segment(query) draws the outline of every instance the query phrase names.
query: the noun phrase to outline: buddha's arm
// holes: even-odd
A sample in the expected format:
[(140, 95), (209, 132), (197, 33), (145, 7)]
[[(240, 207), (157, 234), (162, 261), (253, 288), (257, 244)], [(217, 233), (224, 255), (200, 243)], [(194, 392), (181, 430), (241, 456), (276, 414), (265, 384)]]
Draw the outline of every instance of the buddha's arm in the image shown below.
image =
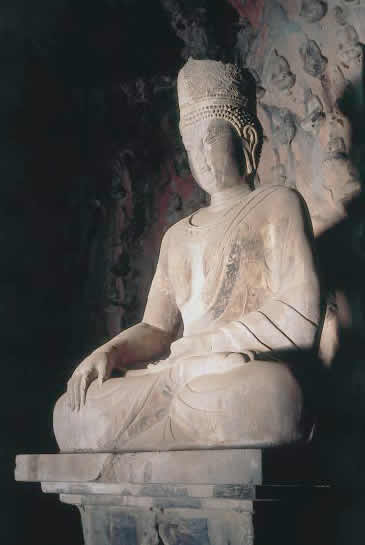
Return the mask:
[(67, 390), (71, 409), (77, 409), (85, 402), (87, 389), (91, 381), (97, 379), (101, 382), (109, 377), (113, 369), (128, 367), (136, 363), (145, 363), (159, 358), (170, 349), (171, 342), (175, 339), (180, 321), (180, 314), (177, 308), (172, 291), (168, 282), (167, 271), (167, 237), (165, 236), (161, 246), (159, 261), (150, 291), (143, 321), (128, 329), (123, 331), (115, 337), (98, 348), (80, 363), (69, 380)]
[(135, 363), (142, 363), (157, 359), (169, 350), (170, 345), (174, 338), (169, 332), (162, 330), (147, 323), (141, 322), (125, 330), (97, 349), (94, 353), (101, 352), (110, 354), (113, 359), (113, 368), (122, 368), (131, 366)]
[(175, 302), (175, 298), (168, 277), (167, 269), (168, 251), (168, 234), (166, 234), (161, 245), (159, 260), (150, 290), (142, 322), (124, 331), (109, 341), (97, 350), (113, 350), (116, 367), (125, 367), (137, 362), (142, 363), (157, 359), (170, 350), (171, 343), (175, 340), (180, 323), (180, 314)]
[[(294, 192), (288, 192), (283, 203), (287, 211), (287, 225), (285, 237), (277, 231), (277, 239), (274, 243), (274, 250), (277, 254), (271, 274), (273, 280), (277, 285), (274, 295), (260, 308), (244, 315), (238, 320), (230, 322), (196, 339), (195, 353), (199, 350), (218, 352), (261, 352), (311, 348), (315, 341), (320, 319), (320, 291), (313, 254), (313, 241), (310, 222), (300, 197)], [(178, 355), (184, 353), (184, 341), (186, 349), (190, 340), (183, 340), (172, 346), (173, 354)]]

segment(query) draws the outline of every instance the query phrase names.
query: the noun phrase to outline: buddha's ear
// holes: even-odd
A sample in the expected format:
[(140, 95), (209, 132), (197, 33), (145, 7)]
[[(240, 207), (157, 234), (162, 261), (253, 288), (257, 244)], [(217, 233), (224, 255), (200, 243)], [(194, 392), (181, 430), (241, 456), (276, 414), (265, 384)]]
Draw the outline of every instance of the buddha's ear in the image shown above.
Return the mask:
[(245, 141), (244, 149), (245, 161), (246, 159), (247, 174), (251, 174), (252, 172), (257, 170), (256, 155), (256, 151), (259, 140), (258, 133), (255, 127), (251, 125), (244, 125), (242, 132), (242, 137)]

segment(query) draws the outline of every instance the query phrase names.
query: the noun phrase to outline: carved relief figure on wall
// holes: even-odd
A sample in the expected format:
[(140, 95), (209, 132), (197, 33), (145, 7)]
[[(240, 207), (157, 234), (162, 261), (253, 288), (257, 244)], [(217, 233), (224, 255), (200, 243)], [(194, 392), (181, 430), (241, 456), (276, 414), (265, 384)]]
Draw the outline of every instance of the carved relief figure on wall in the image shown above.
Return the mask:
[[(67, 393), (58, 400), (54, 414), (54, 430), (61, 450), (123, 450), (231, 446), (244, 446), (281, 444), (303, 438), (307, 430), (304, 416), (305, 403), (301, 389), (283, 355), (287, 351), (294, 353), (315, 348), (320, 320), (320, 290), (314, 260), (311, 222), (304, 201), (296, 191), (285, 186), (265, 185), (255, 190), (253, 185), (263, 140), (262, 130), (256, 115), (255, 83), (250, 74), (232, 65), (214, 61), (190, 59), (179, 73), (178, 84), (181, 134), (195, 181), (210, 195), (210, 204), (172, 226), (163, 237), (159, 259), (142, 322), (124, 331), (89, 355), (76, 369), (68, 383)], [(123, 377), (109, 378), (113, 370), (127, 370)]]

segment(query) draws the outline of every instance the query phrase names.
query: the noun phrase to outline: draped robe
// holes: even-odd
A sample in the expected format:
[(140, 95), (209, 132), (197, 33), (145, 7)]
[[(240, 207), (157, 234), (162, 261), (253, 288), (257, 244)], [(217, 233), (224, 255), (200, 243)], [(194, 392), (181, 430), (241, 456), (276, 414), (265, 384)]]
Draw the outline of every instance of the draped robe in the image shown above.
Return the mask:
[(85, 406), (77, 413), (68, 410), (63, 396), (56, 405), (54, 427), (57, 440), (62, 450), (105, 449), (152, 449), (227, 446), (271, 445), (294, 440), (300, 437), (303, 407), (302, 393), (288, 366), (275, 355), (287, 351), (296, 352), (313, 348), (316, 342), (320, 317), (319, 286), (314, 259), (311, 224), (305, 204), (296, 191), (282, 186), (269, 186), (254, 191), (224, 212), (218, 222), (200, 228), (195, 224), (193, 215), (180, 221), (168, 230), (163, 239), (158, 263), (146, 306), (143, 322), (173, 334), (183, 325), (183, 336), (208, 336), (210, 343), (208, 348), (184, 358), (167, 359), (137, 371), (128, 371), (124, 377), (109, 379), (100, 389), (94, 381), (89, 389)]

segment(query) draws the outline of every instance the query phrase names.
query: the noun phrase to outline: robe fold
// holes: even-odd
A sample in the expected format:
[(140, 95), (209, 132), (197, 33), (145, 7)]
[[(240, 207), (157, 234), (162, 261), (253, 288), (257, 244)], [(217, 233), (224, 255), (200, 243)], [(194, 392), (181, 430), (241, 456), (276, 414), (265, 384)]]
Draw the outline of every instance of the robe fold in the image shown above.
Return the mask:
[(296, 191), (280, 186), (275, 186), (255, 191), (246, 199), (234, 207), (228, 220), (207, 228), (194, 226), (191, 218), (186, 218), (171, 228), (165, 236), (161, 249), (159, 263), (152, 285), (143, 321), (172, 333), (180, 312), (184, 325), (184, 336), (208, 331), (213, 331), (213, 352), (230, 352), (279, 350), (289, 348), (308, 348), (312, 346), (316, 337), (320, 314), (319, 303), (319, 287), (314, 260), (311, 224), (304, 202)]

